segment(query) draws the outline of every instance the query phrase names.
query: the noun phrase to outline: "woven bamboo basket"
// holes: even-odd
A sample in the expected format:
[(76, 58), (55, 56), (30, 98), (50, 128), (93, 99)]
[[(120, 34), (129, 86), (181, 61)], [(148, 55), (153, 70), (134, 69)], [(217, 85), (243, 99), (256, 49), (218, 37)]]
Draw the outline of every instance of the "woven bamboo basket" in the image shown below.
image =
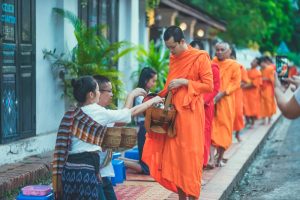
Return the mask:
[(132, 148), (136, 145), (137, 137), (137, 132), (136, 128), (130, 127), (123, 127), (122, 129), (121, 140), (120, 147), (123, 148)]
[(117, 148), (119, 147), (121, 142), (122, 128), (118, 127), (108, 127), (105, 135), (103, 140), (102, 147), (112, 149)]

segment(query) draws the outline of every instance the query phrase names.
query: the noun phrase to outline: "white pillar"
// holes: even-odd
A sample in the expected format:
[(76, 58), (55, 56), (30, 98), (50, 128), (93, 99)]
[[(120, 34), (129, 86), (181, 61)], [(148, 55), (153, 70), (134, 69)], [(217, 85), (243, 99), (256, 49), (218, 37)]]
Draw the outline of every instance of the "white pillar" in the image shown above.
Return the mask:
[[(130, 42), (134, 45), (139, 45), (139, 28), (140, 30), (139, 23), (139, 0), (123, 0), (119, 2), (119, 41), (126, 41)], [(123, 74), (122, 81), (126, 90), (129, 91), (134, 87), (135, 81), (130, 78), (132, 72), (136, 70), (138, 65), (136, 58), (136, 52), (131, 52), (131, 53), (123, 57), (119, 61), (119, 71)]]

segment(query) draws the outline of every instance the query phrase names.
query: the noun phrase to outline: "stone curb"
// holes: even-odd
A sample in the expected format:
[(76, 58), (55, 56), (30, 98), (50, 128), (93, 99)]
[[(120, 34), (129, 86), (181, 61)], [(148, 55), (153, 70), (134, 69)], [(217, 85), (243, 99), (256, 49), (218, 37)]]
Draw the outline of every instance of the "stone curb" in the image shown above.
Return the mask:
[(265, 142), (269, 134), (275, 127), (275, 126), (280, 119), (281, 114), (277, 110), (277, 114), (274, 116), (275, 120), (270, 126), (261, 126), (250, 133), (245, 133), (248, 137), (244, 140), (239, 148), (229, 160), (226, 166), (222, 167), (204, 187), (202, 190), (200, 197), (201, 200), (222, 200), (227, 199), (232, 192), (234, 188), (239, 182), (242, 178), (245, 172)]

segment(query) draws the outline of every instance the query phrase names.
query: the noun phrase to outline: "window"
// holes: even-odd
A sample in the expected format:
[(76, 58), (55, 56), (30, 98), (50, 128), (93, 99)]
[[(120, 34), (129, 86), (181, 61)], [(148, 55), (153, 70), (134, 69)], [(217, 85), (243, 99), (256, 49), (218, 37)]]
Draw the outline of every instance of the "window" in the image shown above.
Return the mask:
[(79, 18), (86, 22), (87, 26), (90, 27), (101, 24), (106, 26), (103, 33), (111, 42), (114, 42), (118, 40), (118, 0), (79, 0), (79, 7), (78, 5), (79, 11), (78, 10), (79, 16)]

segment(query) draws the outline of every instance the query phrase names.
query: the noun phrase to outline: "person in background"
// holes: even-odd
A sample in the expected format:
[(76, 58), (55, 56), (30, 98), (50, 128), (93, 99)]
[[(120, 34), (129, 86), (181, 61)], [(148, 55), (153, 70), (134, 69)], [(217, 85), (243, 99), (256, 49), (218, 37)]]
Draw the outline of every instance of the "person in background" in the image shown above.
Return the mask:
[[(145, 121), (145, 117), (144, 114), (139, 114), (135, 119), (137, 124), (139, 128), (138, 135), (138, 143), (139, 157), (139, 161), (133, 160), (134, 159), (120, 158), (124, 160), (126, 167), (130, 168), (139, 173), (149, 175), (149, 169), (147, 165), (142, 161), (142, 156), (145, 140), (146, 130), (144, 125)], [(157, 73), (154, 69), (149, 67), (144, 67), (146, 68), (143, 68), (140, 74), (137, 87), (142, 88), (148, 93), (155, 87), (157, 79)], [(138, 105), (142, 103), (144, 98), (144, 96), (139, 96), (135, 98), (134, 105)]]
[(269, 57), (263, 57), (259, 59), (258, 63), (261, 67), (262, 79), (263, 81), (261, 89), (261, 102), (260, 113), (260, 117), (262, 117), (264, 121), (263, 123), (266, 124), (266, 123), (270, 124), (272, 117), (276, 112), (276, 104), (274, 94), (274, 78), (275, 70), (273, 65), (268, 58)]
[[(203, 165), (205, 169), (210, 169), (214, 168), (214, 163), (209, 163), (210, 150), (211, 146), (211, 141), (212, 123), (214, 116), (214, 104), (213, 100), (216, 95), (218, 94), (220, 86), (220, 81), (219, 66), (216, 64), (212, 64), (213, 82), (214, 87), (213, 92), (207, 93), (204, 94), (204, 98), (205, 118), (205, 126), (204, 133), (205, 131), (204, 137), (205, 135), (204, 152), (204, 158)], [(203, 47), (202, 43), (199, 44), (200, 41), (191, 41), (190, 45), (195, 48), (201, 50), (201, 44)]]
[(282, 87), (282, 86), (276, 74), (275, 75), (275, 96), (277, 103), (278, 106), (280, 110), (285, 117), (289, 119), (295, 119), (300, 116), (300, 78), (299, 76), (295, 76), (285, 79), (285, 81), (294, 86), (296, 90), (293, 95), (289, 100), (286, 100), (284, 92), (286, 87)]
[(199, 50), (204, 50), (204, 46), (202, 42), (198, 40), (194, 40), (189, 44), (194, 48), (195, 48)]
[(246, 118), (246, 124), (250, 124), (250, 128), (254, 127), (255, 120), (259, 118), (260, 114), (260, 91), (262, 83), (262, 76), (261, 71), (257, 69), (258, 65), (258, 58), (254, 58), (252, 62), (251, 63), (251, 67), (252, 68), (247, 71), (248, 77), (249, 78), (251, 82), (247, 84), (242, 85), (244, 96), (243, 95), (244, 107), (244, 114)]
[[(232, 142), (233, 125), (235, 117), (235, 91), (240, 88), (241, 80), (241, 74), (240, 65), (235, 60), (229, 59), (231, 52), (229, 44), (225, 42), (220, 42), (215, 45), (216, 51), (216, 56), (212, 62), (218, 64), (220, 69), (220, 78), (221, 76), (220, 90), (214, 99), (215, 104), (216, 114), (213, 121), (212, 142), (213, 147), (217, 148), (217, 152), (218, 156), (216, 164), (217, 167), (224, 166), (223, 157), (225, 150), (229, 148)], [(211, 163), (215, 163), (214, 160), (214, 156), (210, 156), (210, 159), (212, 159)], [(214, 149), (211, 149), (211, 155), (214, 155)]]
[[(235, 104), (235, 117), (233, 127), (234, 132), (235, 130), (235, 136), (238, 142), (241, 142), (240, 133), (241, 130), (245, 127), (244, 118), (243, 107), (244, 103), (243, 98), (243, 92), (242, 88), (245, 84), (249, 84), (250, 82), (246, 69), (240, 64), (238, 63), (240, 65), (241, 77), (240, 83), (241, 87), (234, 92), (235, 94), (236, 103)], [(231, 59), (236, 60), (236, 53), (235, 49), (231, 47), (231, 53), (230, 57)]]

